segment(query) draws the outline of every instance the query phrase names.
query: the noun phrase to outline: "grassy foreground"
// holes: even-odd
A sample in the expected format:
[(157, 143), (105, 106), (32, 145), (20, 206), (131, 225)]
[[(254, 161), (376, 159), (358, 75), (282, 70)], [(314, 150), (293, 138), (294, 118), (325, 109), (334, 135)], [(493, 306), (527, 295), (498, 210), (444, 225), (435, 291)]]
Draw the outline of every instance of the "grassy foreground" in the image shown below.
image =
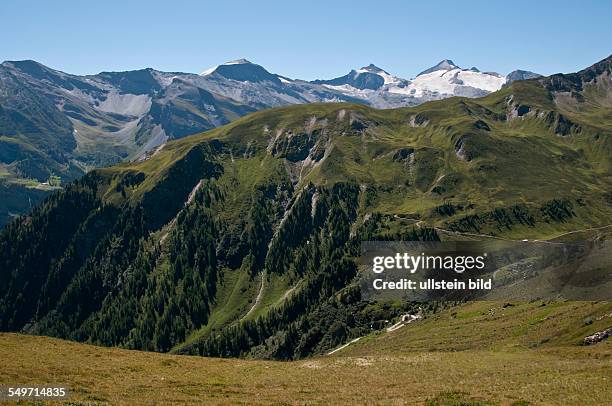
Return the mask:
[(0, 334), (0, 384), (64, 384), (72, 389), (70, 404), (158, 404), (181, 403), (204, 404), (373, 404), (482, 405), (497, 404), (520, 405), (538, 404), (569, 405), (607, 404), (612, 398), (612, 344), (608, 340), (590, 347), (577, 345), (585, 335), (612, 324), (612, 303), (537, 303), (510, 305), (482, 302), (457, 307), (390, 333), (375, 333), (332, 355), (293, 362), (284, 362), (206, 358), (142, 352), (92, 346), (49, 338), (11, 334)]

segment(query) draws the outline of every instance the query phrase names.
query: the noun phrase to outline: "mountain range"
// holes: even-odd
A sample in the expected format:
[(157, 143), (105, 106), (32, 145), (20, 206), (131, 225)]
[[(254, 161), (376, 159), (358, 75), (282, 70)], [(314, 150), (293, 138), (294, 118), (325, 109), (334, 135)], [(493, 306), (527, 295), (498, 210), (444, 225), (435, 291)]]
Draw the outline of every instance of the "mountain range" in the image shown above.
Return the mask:
[(347, 75), (330, 80), (304, 81), (270, 73), (263, 67), (243, 59), (216, 66), (200, 74), (165, 72), (149, 69), (121, 72), (103, 72), (97, 75), (77, 76), (54, 70), (34, 61), (8, 61), (0, 64), (0, 226), (14, 217), (27, 211), (61, 183), (78, 178), (91, 169), (125, 161), (141, 159), (170, 140), (218, 127), (257, 110), (288, 105), (318, 102), (345, 102), (360, 103), (378, 108), (386, 108), (416, 105), (426, 101), (455, 96), (477, 97), (499, 89), (513, 80), (539, 76), (528, 72), (516, 71), (506, 76), (480, 72), (476, 68), (462, 69), (449, 60), (445, 60), (418, 75), (414, 80), (400, 79), (373, 65), (352, 71)]
[[(94, 170), (53, 194), (29, 214), (10, 223), (0, 233), (0, 329), (60, 337), (102, 345), (213, 356), (295, 359), (326, 352), (345, 342), (370, 333), (403, 313), (416, 311), (414, 303), (380, 303), (363, 300), (357, 283), (360, 242), (380, 240), (567, 239), (600, 240), (608, 236), (612, 211), (612, 56), (578, 72), (504, 83), (498, 77), (500, 89), (480, 98), (454, 97), (396, 109), (380, 110), (361, 103), (313, 103), (278, 107), (252, 113), (217, 128), (169, 142), (134, 161)], [(98, 103), (115, 112), (119, 105), (131, 105), (132, 122), (160, 97), (166, 101), (171, 87), (181, 96), (170, 104), (185, 106), (186, 79), (165, 79), (169, 86), (162, 88), (158, 71), (142, 71), (136, 79), (128, 74), (102, 74), (98, 79), (59, 76), (72, 95), (92, 94), (102, 80), (134, 93), (109, 92)], [(216, 106), (237, 107), (254, 94), (235, 86), (249, 76), (249, 86), (271, 82), (265, 97), (290, 97), (278, 91), (289, 78), (273, 77), (255, 65), (239, 61), (190, 77), (210, 84), (202, 95), (237, 92), (231, 100), (213, 95)], [(376, 67), (368, 67), (365, 78), (351, 74), (332, 83), (296, 83), (286, 89), (358, 86), (374, 93), (396, 84), (368, 76)], [(475, 70), (459, 70), (448, 60), (442, 67), (419, 76), (442, 78), (445, 72), (466, 83)], [(59, 113), (52, 122), (70, 144), (70, 128)], [(600, 268), (603, 283), (609, 283), (609, 266)], [(424, 312), (434, 311), (437, 303), (422, 304)], [(155, 87), (158, 91), (141, 95), (142, 87)], [(36, 98), (41, 111), (49, 104)], [(74, 112), (85, 118), (86, 111), (72, 108)]]

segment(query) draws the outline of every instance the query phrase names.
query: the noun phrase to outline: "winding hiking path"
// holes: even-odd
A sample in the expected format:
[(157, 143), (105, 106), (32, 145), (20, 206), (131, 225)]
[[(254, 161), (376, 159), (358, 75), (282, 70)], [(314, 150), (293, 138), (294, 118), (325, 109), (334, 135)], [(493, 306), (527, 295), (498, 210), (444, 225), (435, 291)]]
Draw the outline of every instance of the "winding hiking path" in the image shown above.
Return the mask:
[(364, 337), (359, 337), (355, 339), (354, 339), (339, 347), (327, 353), (327, 355), (331, 355), (341, 350), (358, 341)]
[[(421, 310), (415, 315), (411, 314), (407, 314), (403, 315), (397, 323), (387, 328), (386, 327), (386, 332), (390, 333), (399, 329), (409, 324), (417, 321), (422, 319), (423, 317)], [(341, 346), (327, 353), (326, 355), (331, 355), (357, 342), (365, 336), (361, 336), (352, 340)]]
[(612, 227), (612, 223), (608, 225), (599, 227), (593, 227), (585, 229), (572, 231), (564, 233), (554, 238), (559, 238), (567, 235), (582, 232), (589, 231), (600, 230)]
[[(482, 237), (500, 240), (507, 241), (524, 241), (522, 240), (518, 240), (505, 238), (491, 235), (474, 233), (462, 232), (448, 230), (437, 227), (433, 227), (438, 231), (450, 234), (454, 234), (470, 236), (477, 237)], [(557, 239), (567, 235), (588, 231), (600, 230), (612, 227), (612, 224), (604, 226), (598, 227), (594, 227), (566, 232), (553, 238)], [(534, 242), (539, 242), (551, 244), (562, 244), (562, 242), (558, 242), (554, 241), (534, 239), (535, 240), (528, 240)]]
[(469, 236), (476, 237), (482, 237), (500, 240), (507, 241), (521, 241), (519, 240), (515, 240), (491, 235), (474, 233), (464, 232), (452, 231), (437, 227), (433, 227), (436, 231), (440, 231), (448, 234), (452, 234)]

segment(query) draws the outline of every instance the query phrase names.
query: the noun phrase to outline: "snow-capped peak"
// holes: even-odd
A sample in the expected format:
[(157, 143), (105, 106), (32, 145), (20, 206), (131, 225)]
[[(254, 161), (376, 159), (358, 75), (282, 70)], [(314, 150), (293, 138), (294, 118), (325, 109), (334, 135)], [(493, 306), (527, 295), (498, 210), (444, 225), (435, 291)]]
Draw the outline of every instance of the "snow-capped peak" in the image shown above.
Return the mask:
[(253, 63), (249, 61), (246, 59), (242, 58), (240, 59), (234, 60), (226, 62), (221, 65), (217, 65), (210, 68), (199, 74), (202, 76), (206, 76), (211, 74), (215, 72), (219, 67), (219, 66), (238, 65), (248, 64), (252, 64)]
[(369, 65), (356, 70), (357, 75), (365, 73), (370, 74), (374, 74), (383, 78), (384, 82), (384, 85), (396, 84), (405, 81), (400, 78), (390, 74), (386, 71), (373, 64), (369, 64)]
[[(343, 76), (325, 80), (302, 81), (271, 73), (261, 66), (244, 59), (238, 59), (214, 67), (202, 73), (204, 77), (202, 82), (208, 84), (211, 90), (218, 93), (227, 88), (228, 96), (242, 101), (243, 88), (248, 88), (248, 100), (256, 100), (271, 97), (273, 91), (275, 99), (281, 93), (282, 98), (296, 102), (313, 101), (362, 100), (371, 105), (382, 108), (414, 105), (430, 100), (435, 100), (453, 96), (480, 97), (497, 90), (514, 79), (523, 79), (529, 77), (518, 72), (507, 78), (494, 72), (480, 71), (477, 67), (461, 68), (449, 59), (445, 59), (410, 80), (396, 76), (373, 64), (369, 64), (352, 70)], [(296, 98), (297, 91), (301, 95)]]
[(444, 59), (437, 64), (430, 68), (423, 71), (416, 76), (419, 76), (425, 74), (426, 74), (441, 70), (448, 71), (455, 69), (461, 69), (460, 67), (455, 64), (452, 60), (448, 59)]
[(239, 59), (227, 62), (222, 65), (231, 65), (248, 64), (252, 64), (251, 62), (246, 59), (242, 58), (240, 59)]
[(207, 69), (200, 73), (201, 76), (207, 76), (213, 73), (218, 67), (218, 65), (212, 67), (208, 69)]

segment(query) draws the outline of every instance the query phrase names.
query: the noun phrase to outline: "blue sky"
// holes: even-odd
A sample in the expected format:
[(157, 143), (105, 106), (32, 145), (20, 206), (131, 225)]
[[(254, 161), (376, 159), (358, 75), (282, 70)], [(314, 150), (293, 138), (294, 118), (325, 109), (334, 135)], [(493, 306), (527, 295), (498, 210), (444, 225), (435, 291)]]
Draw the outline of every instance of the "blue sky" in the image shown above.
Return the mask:
[(519, 68), (546, 74), (577, 71), (612, 54), (612, 1), (436, 1), (302, 1), (239, 1), (235, 0), (197, 1), (53, 1), (1, 0), (0, 5), (0, 60), (34, 59), (54, 68), (77, 74), (97, 73), (104, 70), (128, 70), (149, 67), (167, 71), (199, 72), (213, 65), (243, 57), (262, 65), (272, 72), (304, 79), (329, 78), (345, 74), (350, 69), (373, 63), (394, 74), (407, 78), (445, 58), (452, 59), (457, 65), (504, 73)]

